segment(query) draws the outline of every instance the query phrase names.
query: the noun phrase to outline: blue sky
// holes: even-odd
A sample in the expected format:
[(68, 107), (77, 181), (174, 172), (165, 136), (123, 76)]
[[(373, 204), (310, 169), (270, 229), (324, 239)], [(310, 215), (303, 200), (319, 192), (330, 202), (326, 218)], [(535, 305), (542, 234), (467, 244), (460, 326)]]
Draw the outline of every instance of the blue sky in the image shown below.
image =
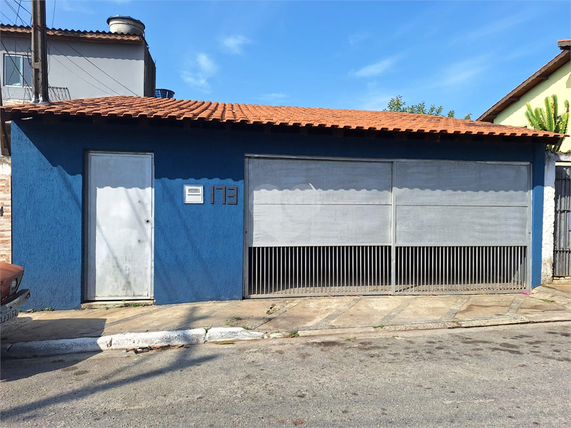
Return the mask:
[[(556, 39), (571, 38), (571, 5), (570, 1), (314, 1), (231, 1), (47, 0), (47, 23), (55, 28), (108, 31), (106, 19), (114, 15), (128, 15), (143, 21), (146, 26), (146, 38), (157, 67), (157, 87), (175, 90), (175, 98), (259, 104), (376, 110), (385, 108), (390, 98), (400, 94), (408, 104), (424, 101), (428, 104), (442, 105), (446, 111), (455, 110), (457, 118), (471, 112), (474, 119), (560, 52)], [(29, 0), (0, 0), (1, 23), (14, 24), (18, 4), (31, 11)], [(19, 15), (28, 24), (31, 17), (22, 8)]]

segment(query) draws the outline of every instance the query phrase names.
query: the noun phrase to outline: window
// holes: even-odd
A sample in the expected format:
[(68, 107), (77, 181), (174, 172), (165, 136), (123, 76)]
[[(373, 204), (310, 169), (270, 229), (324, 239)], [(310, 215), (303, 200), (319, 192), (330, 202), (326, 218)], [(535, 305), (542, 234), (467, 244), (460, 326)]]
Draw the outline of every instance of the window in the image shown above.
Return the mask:
[(31, 86), (32, 74), (31, 70), (30, 57), (25, 55), (11, 54), (4, 54), (4, 75), (3, 86)]

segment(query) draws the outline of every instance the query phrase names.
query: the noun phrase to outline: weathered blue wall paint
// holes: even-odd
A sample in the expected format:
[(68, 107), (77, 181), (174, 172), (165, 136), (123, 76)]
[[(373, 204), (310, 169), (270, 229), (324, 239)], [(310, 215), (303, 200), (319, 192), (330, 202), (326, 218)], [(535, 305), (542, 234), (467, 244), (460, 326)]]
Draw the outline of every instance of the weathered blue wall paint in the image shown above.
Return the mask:
[[(288, 134), (209, 130), (109, 125), (69, 124), (46, 124), (31, 120), (13, 122), (12, 133), (13, 213), (13, 260), (26, 268), (26, 286), (32, 289), (31, 307), (41, 309), (49, 306), (60, 309), (77, 307), (81, 304), (84, 190), (85, 153), (90, 150), (154, 152), (155, 167), (154, 295), (158, 304), (208, 300), (240, 299), (242, 295), (244, 168), (244, 153), (316, 156), (419, 159), (534, 161), (532, 278), (537, 286), (540, 270), (543, 167), (542, 146), (510, 144), (376, 140)], [(215, 205), (210, 204), (210, 186), (238, 186), (238, 205), (222, 205), (218, 193)], [(184, 205), (183, 188), (185, 184), (205, 185), (205, 203), (201, 205)]]
[(38, 138), (36, 147), (14, 122), (12, 128), (12, 219), (13, 263), (22, 265), (25, 269), (22, 287), (31, 288), (33, 297), (27, 305), (36, 309), (77, 307), (81, 301), (81, 292), (82, 192), (81, 159), (71, 156), (64, 142), (54, 135), (50, 142), (62, 149), (57, 163), (52, 163), (43, 153), (46, 144)]
[(545, 147), (540, 145), (535, 147), (534, 156), (534, 162), (532, 165), (532, 200), (531, 237), (532, 241), (531, 256), (532, 263), (531, 272), (531, 285), (533, 289), (541, 284), (542, 239), (543, 237), (543, 212), (545, 169)]

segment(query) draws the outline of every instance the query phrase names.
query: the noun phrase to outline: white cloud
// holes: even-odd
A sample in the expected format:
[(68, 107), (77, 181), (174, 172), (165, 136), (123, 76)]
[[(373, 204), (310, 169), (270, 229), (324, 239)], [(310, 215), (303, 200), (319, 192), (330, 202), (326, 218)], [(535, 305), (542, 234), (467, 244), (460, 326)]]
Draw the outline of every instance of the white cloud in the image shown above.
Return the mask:
[(357, 34), (352, 34), (348, 36), (349, 44), (351, 45), (355, 45), (360, 43), (370, 38), (371, 36), (370, 34), (366, 33), (355, 33)]
[(181, 72), (181, 78), (191, 87), (199, 90), (205, 93), (209, 93), (211, 91), (209, 81), (217, 72), (218, 68), (209, 56), (203, 53), (199, 53), (192, 59), (187, 62), (186, 69)]
[(221, 45), (225, 51), (232, 54), (239, 55), (243, 53), (243, 46), (247, 44), (253, 43), (247, 38), (241, 35), (234, 35), (225, 38), (221, 40)]
[(368, 110), (379, 111), (384, 109), (387, 107), (388, 103), (393, 96), (373, 92), (368, 94), (363, 97), (356, 103), (355, 108), (361, 110)]
[(349, 74), (352, 76), (359, 78), (365, 78), (374, 77), (379, 75), (383, 73), (389, 69), (398, 61), (394, 58), (388, 58), (369, 65), (357, 70), (352, 70)]
[(72, 1), (68, 0), (61, 0), (57, 4), (57, 8), (60, 8), (65, 11), (70, 12), (76, 12), (88, 14), (96, 13), (92, 9), (87, 6), (85, 2)]
[(507, 31), (513, 27), (529, 21), (534, 17), (527, 13), (519, 13), (490, 23), (484, 26), (466, 34), (465, 38), (471, 40), (476, 40)]
[[(94, 14), (98, 12), (92, 8), (94, 2), (89, 2), (85, 0), (59, 0), (56, 4), (57, 9), (60, 9), (69, 12), (74, 12), (88, 14)], [(134, 0), (102, 0), (108, 3), (115, 3), (120, 5), (125, 4), (129, 4)], [(51, 6), (46, 6), (48, 9), (48, 16), (52, 17), (51, 16)], [(58, 16), (56, 12), (56, 18)]]
[(266, 94), (263, 94), (258, 97), (258, 99), (265, 103), (272, 104), (280, 104), (284, 102), (285, 100), (289, 98), (288, 95), (281, 93), (270, 93)]
[(442, 74), (442, 78), (436, 86), (454, 86), (467, 85), (477, 77), (487, 70), (489, 67), (489, 62), (487, 56), (482, 56), (471, 59), (457, 62), (447, 66), (445, 70)]

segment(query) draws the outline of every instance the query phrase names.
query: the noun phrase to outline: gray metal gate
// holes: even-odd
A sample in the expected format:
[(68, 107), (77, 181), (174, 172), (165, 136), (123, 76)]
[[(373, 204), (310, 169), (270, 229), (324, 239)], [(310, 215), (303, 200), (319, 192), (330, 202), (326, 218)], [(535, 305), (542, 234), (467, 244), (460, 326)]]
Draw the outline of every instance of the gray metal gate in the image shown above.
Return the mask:
[(246, 295), (250, 297), (270, 295), (302, 295), (307, 296), (353, 294), (394, 294), (497, 292), (510, 292), (527, 289), (527, 248), (523, 246), (503, 246), (400, 247), (396, 247), (394, 290), (392, 286), (391, 273), (391, 246), (330, 246), (326, 247), (250, 247), (248, 254), (248, 270)]
[(530, 251), (531, 174), (529, 163), (444, 161), (325, 159), (253, 156), (246, 160), (248, 202), (246, 206), (244, 292), (245, 297), (291, 295), (459, 293), (482, 292), (510, 292), (529, 289)]
[(554, 254), (553, 275), (556, 277), (566, 277), (571, 276), (571, 166), (556, 166), (555, 193), (555, 219)]

